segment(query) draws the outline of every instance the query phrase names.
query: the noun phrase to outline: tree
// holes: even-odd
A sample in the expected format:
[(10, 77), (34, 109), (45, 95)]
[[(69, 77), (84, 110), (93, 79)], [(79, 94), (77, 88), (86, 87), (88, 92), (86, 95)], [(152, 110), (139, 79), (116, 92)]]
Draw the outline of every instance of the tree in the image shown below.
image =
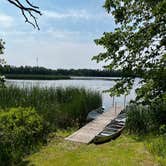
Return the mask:
[(141, 86), (136, 90), (137, 94), (136, 101), (145, 104), (150, 104), (161, 101), (166, 101), (166, 34), (166, 0), (110, 0), (106, 0), (104, 6), (108, 13), (111, 12), (115, 19), (117, 26), (114, 32), (105, 32), (100, 39), (95, 40), (95, 43), (104, 47), (105, 51), (92, 58), (98, 62), (103, 61), (107, 62), (108, 65), (104, 66), (107, 69), (121, 69), (124, 75), (124, 76), (114, 87), (110, 89), (111, 96), (112, 95), (128, 94), (132, 87), (134, 82), (134, 77), (125, 77), (125, 75), (131, 74), (136, 75), (141, 78), (140, 84)]
[[(40, 29), (37, 22), (37, 17), (35, 16), (36, 14), (41, 15), (42, 15), (40, 9), (39, 11), (39, 7), (32, 4), (29, 0), (25, 0), (24, 4), (21, 0), (6, 0), (10, 3), (16, 7), (20, 10), (22, 14), (25, 19), (25, 23), (26, 22), (30, 24), (35, 28), (38, 28), (38, 30)], [(30, 21), (29, 17), (33, 19)]]

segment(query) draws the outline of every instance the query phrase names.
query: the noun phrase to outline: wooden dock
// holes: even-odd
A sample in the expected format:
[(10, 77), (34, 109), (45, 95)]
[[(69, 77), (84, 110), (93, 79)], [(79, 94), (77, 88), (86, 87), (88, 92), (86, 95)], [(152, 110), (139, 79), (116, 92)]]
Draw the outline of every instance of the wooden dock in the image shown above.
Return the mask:
[(89, 143), (93, 140), (95, 136), (99, 134), (111, 121), (112, 120), (120, 113), (123, 108), (124, 107), (116, 107), (116, 110), (115, 108), (111, 108), (109, 111), (105, 112), (99, 116), (94, 120), (90, 122), (71, 135), (64, 139), (66, 140), (76, 142), (88, 144)]

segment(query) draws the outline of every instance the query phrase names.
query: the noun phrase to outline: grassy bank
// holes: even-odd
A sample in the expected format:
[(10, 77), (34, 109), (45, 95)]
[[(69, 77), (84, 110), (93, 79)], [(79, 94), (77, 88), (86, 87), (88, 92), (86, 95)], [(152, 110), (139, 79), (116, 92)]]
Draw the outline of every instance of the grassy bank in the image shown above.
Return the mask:
[(66, 80), (71, 78), (68, 76), (53, 75), (40, 75), (36, 74), (32, 75), (28, 74), (7, 74), (4, 76), (8, 79), (15, 79), (20, 80), (18, 79), (25, 80)]
[(153, 166), (158, 165), (156, 160), (146, 147), (146, 141), (141, 139), (136, 136), (131, 136), (124, 134), (114, 141), (107, 143), (99, 145), (95, 145), (93, 144), (87, 145), (69, 142), (64, 141), (64, 137), (71, 133), (69, 132), (59, 132), (49, 144), (48, 146), (44, 146), (41, 151), (30, 156), (25, 159), (25, 163), (29, 163), (31, 165), (40, 166), (42, 162), (42, 166), (69, 166), (67, 165), (74, 166), (90, 166), (88, 165), (97, 166)]
[(155, 136), (153, 135), (151, 136), (149, 136), (145, 138), (146, 143), (145, 144), (146, 148), (150, 151), (148, 152), (151, 152), (151, 155), (152, 153), (155, 159), (159, 164), (161, 166), (166, 166), (166, 135)]

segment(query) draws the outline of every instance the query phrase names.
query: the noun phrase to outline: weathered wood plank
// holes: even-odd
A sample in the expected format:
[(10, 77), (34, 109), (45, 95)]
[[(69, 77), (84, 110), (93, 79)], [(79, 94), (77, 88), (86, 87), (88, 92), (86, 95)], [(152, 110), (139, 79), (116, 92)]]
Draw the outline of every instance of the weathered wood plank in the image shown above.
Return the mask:
[(68, 137), (64, 139), (66, 140), (76, 142), (82, 143), (86, 143), (87, 144), (91, 142), (97, 134), (99, 134), (111, 121), (112, 120), (120, 113), (123, 108), (121, 107), (117, 107), (116, 109), (116, 113), (114, 108), (111, 108), (109, 111), (105, 112), (99, 116), (94, 120), (87, 124), (71, 135)]

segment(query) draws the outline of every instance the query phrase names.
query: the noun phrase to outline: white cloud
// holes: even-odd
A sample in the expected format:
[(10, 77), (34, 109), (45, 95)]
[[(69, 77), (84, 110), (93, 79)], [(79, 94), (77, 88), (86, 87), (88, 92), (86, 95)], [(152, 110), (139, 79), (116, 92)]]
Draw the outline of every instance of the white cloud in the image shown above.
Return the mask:
[(0, 13), (0, 22), (2, 27), (7, 28), (11, 27), (13, 23), (14, 19), (10, 16), (6, 15), (2, 13)]
[(85, 10), (70, 10), (63, 12), (50, 11), (46, 10), (47, 11), (43, 11), (44, 16), (48, 18), (57, 19), (66, 19), (70, 18), (81, 19), (87, 19), (85, 20), (94, 19), (100, 19), (106, 17), (108, 17), (108, 15), (104, 13), (103, 15), (103, 13), (99, 13), (96, 15)]
[(59, 19), (74, 18), (82, 18), (87, 19), (89, 18), (89, 14), (84, 10), (76, 11), (78, 10), (68, 10), (70, 11), (65, 11), (67, 12), (63, 13), (52, 11), (45, 11), (43, 12), (46, 17), (50, 18)]
[[(65, 30), (55, 29), (50, 27), (49, 29), (39, 31), (35, 32), (37, 31), (25, 32), (27, 31), (11, 30), (11, 29), (4, 31), (6, 32), (0, 31), (0, 36), (3, 38), (7, 39), (11, 41), (19, 42), (23, 42), (24, 40), (25, 39), (30, 41), (33, 40), (52, 41), (52, 42), (57, 41), (61, 42), (62, 41), (80, 41), (80, 39), (81, 35), (82, 35), (80, 31), (73, 31)], [(86, 33), (86, 36), (90, 34)]]

